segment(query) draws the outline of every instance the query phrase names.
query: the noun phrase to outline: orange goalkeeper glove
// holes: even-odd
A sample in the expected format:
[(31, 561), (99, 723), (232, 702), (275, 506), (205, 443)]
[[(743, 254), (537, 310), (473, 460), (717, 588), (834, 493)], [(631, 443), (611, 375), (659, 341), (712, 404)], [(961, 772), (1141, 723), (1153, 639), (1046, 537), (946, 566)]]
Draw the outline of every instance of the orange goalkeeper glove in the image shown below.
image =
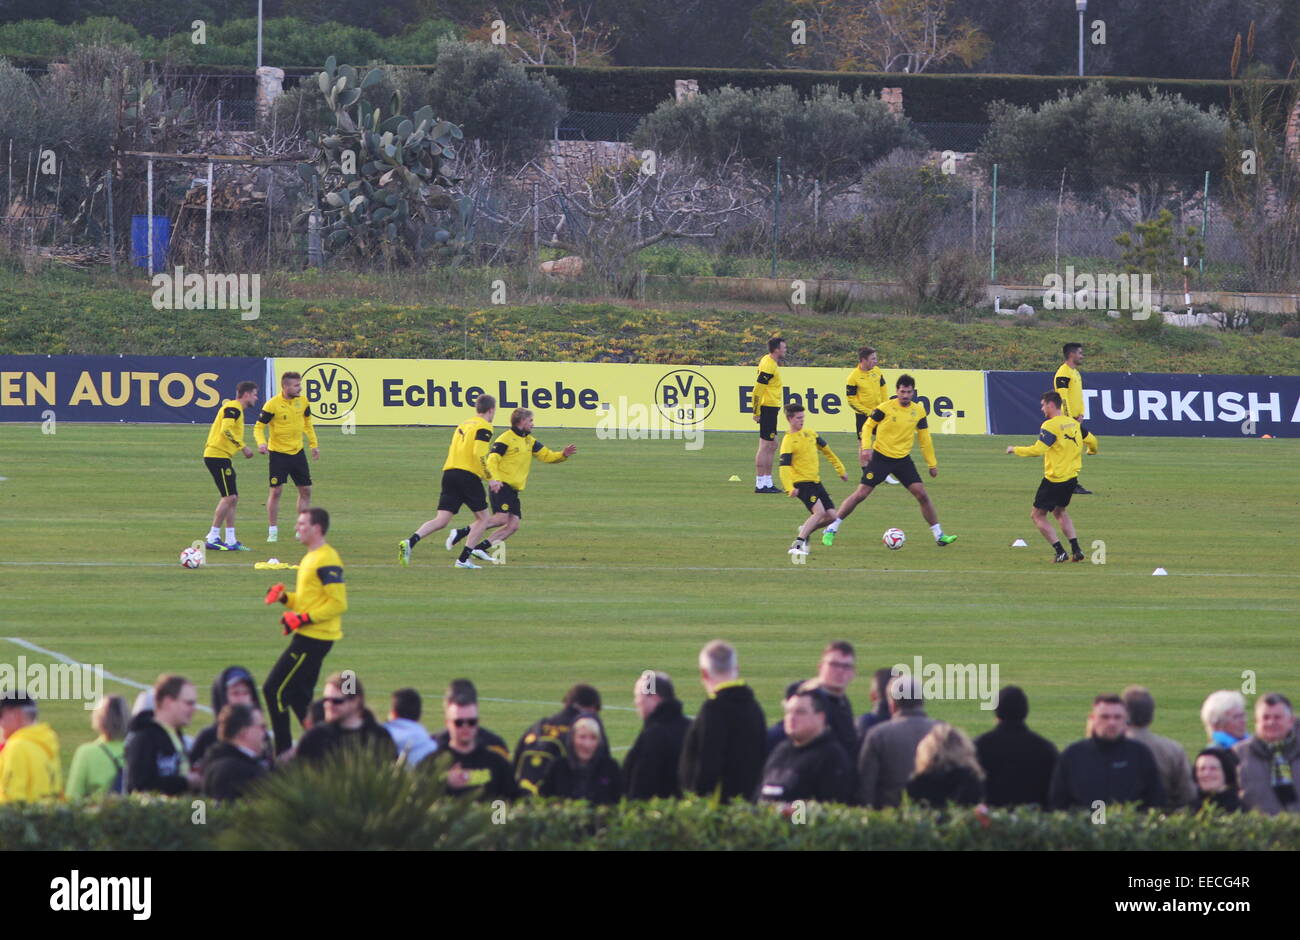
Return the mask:
[(265, 596), (264, 603), (270, 605), (278, 601), (282, 603), (287, 603), (287, 595), (285, 583), (277, 583), (268, 590)]
[(298, 613), (290, 611), (285, 614), (279, 619), (284, 628), (283, 635), (287, 635), (311, 623), (312, 619), (309, 613)]

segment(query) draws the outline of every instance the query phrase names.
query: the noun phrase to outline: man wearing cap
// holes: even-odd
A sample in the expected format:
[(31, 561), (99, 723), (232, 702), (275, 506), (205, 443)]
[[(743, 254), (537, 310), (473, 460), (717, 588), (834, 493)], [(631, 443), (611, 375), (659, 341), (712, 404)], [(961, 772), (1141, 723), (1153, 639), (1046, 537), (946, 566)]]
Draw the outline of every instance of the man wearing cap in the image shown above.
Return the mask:
[(995, 712), (998, 722), (994, 728), (976, 739), (975, 744), (979, 764), (985, 771), (986, 803), (991, 806), (1046, 805), (1049, 785), (1058, 757), (1058, 750), (1052, 742), (1031, 731), (1025, 723), (1030, 710), (1026, 694), (1018, 686), (1008, 686), (999, 691)]

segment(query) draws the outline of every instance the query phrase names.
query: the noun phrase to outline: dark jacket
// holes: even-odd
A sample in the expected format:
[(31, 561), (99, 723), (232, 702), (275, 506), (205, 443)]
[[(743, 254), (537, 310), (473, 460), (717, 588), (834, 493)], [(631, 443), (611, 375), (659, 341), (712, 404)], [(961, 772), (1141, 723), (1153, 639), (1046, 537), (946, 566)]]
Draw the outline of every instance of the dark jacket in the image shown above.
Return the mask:
[(724, 802), (736, 796), (749, 799), (758, 785), (764, 761), (766, 723), (763, 712), (751, 689), (742, 683), (720, 685), (712, 697), (704, 702), (685, 737), (679, 767), (679, 782), (684, 792), (708, 796), (718, 792)]
[(644, 720), (643, 729), (624, 760), (623, 773), (626, 796), (630, 799), (642, 799), (680, 797), (681, 793), (678, 777), (678, 767), (685, 737), (692, 722), (684, 715), (682, 702), (676, 699), (662, 700), (657, 708)]
[[(827, 716), (827, 727), (849, 755), (856, 755), (860, 741), (851, 704), (847, 696), (839, 696), (824, 692), (828, 707)], [(783, 721), (778, 721), (768, 729), (766, 741), (766, 754), (770, 755), (781, 742), (787, 739)], [(793, 682), (787, 687), (785, 695), (787, 699), (796, 692), (803, 682)]]
[(1212, 794), (1198, 789), (1196, 801), (1193, 805), (1193, 809), (1198, 810), (1208, 804), (1215, 806), (1227, 813), (1237, 813), (1245, 811), (1236, 789), (1226, 789), (1218, 793)]
[(397, 749), (391, 735), (379, 724), (368, 709), (362, 711), (363, 723), (360, 728), (353, 730), (346, 729), (337, 721), (326, 722), (315, 726), (302, 737), (297, 748), (297, 758), (309, 761), (316, 761), (342, 746), (371, 748), (378, 760), (393, 761), (397, 760)]
[(156, 792), (168, 795), (181, 794), (189, 789), (188, 779), (182, 771), (184, 756), (176, 747), (170, 735), (154, 718), (154, 710), (145, 710), (136, 715), (129, 723), (124, 745), (125, 753), (124, 789), (128, 792)]
[(851, 758), (829, 728), (805, 746), (797, 746), (789, 737), (782, 741), (767, 759), (754, 798), (759, 801), (787, 803), (797, 800), (814, 800), (823, 802), (850, 803), (854, 796), (855, 774)]
[(1092, 808), (1094, 801), (1102, 801), (1108, 805), (1136, 802), (1147, 808), (1162, 808), (1166, 802), (1166, 794), (1154, 757), (1146, 746), (1125, 737), (1112, 741), (1090, 737), (1071, 744), (1062, 753), (1055, 769), (1049, 791), (1048, 809)]
[[(491, 731), (480, 725), (477, 730), (477, 743), (482, 746), (499, 754), (510, 764), (510, 750), (504, 739)], [(440, 750), (448, 748), (450, 741), (450, 734), (445, 728), (438, 734), (433, 736)]]
[[(538, 792), (552, 762), (567, 756), (567, 738), (574, 722), (585, 715), (576, 705), (570, 705), (557, 714), (535, 721), (521, 736), (514, 753), (514, 772), (517, 780), (522, 788), (534, 793)], [(591, 714), (592, 718), (601, 726), (602, 750), (608, 751), (607, 738), (598, 714)]]
[[(483, 739), (479, 738), (474, 749), (466, 754), (452, 749), (448, 743), (440, 742), (439, 750), (418, 765), (416, 771), (432, 773), (446, 784), (448, 795), (461, 796), (475, 800), (515, 799), (519, 794), (510, 762), (493, 747), (486, 745)], [(455, 765), (471, 773), (468, 785), (453, 787), (448, 781), (448, 775)]]
[(1225, 790), (1213, 794), (1196, 787), (1195, 797), (1190, 806), (1197, 811), (1209, 803), (1228, 813), (1244, 812), (1244, 807), (1239, 793), (1238, 762), (1236, 755), (1229, 749), (1213, 747), (1204, 749), (1197, 754), (1197, 760), (1204, 755), (1210, 755), (1218, 760), (1223, 771), (1225, 786)]
[(189, 759), (192, 766), (201, 770), (200, 766), (208, 750), (218, 742), (218, 728), (216, 720), (227, 703), (227, 686), (233, 682), (243, 680), (247, 682), (252, 689), (253, 707), (262, 710), (257, 686), (248, 670), (238, 666), (231, 666), (226, 669), (214, 680), (211, 691), (212, 713), (214, 717), (213, 723), (200, 731), (190, 748)]
[(938, 808), (950, 804), (974, 806), (984, 801), (985, 788), (983, 782), (970, 768), (958, 766), (929, 771), (913, 776), (905, 790), (912, 801)]
[(570, 743), (566, 757), (552, 762), (538, 790), (539, 796), (583, 800), (598, 805), (617, 804), (623, 792), (621, 769), (606, 748), (599, 748), (586, 765), (579, 765)]
[(984, 784), (988, 805), (995, 807), (1022, 805), (1046, 806), (1052, 775), (1059, 757), (1058, 750), (1052, 742), (1031, 731), (1022, 719), (1006, 719), (974, 741), (979, 763), (987, 775)]
[(252, 784), (269, 774), (258, 758), (251, 757), (237, 746), (226, 742), (218, 742), (208, 753), (203, 774), (203, 794), (218, 800), (231, 800), (241, 798)]

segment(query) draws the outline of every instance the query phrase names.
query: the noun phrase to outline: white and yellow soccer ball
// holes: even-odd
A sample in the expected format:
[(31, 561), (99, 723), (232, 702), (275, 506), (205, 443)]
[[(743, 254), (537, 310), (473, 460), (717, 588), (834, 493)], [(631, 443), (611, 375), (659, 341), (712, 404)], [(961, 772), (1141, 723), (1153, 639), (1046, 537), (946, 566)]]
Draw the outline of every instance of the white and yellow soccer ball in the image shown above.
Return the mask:
[(885, 531), (882, 537), (882, 542), (888, 549), (897, 550), (903, 546), (906, 540), (904, 532), (900, 529), (895, 527)]

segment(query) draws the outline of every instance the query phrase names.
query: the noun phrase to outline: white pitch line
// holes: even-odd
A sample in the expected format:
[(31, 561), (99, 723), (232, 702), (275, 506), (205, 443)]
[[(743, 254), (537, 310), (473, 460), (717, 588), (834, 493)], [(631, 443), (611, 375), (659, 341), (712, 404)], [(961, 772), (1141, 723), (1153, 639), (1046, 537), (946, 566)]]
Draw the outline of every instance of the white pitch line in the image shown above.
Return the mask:
[[(95, 664), (81, 663), (70, 657), (55, 651), (49, 650), (18, 637), (4, 637), (8, 642), (49, 657), (70, 665), (81, 667), (97, 668)], [(148, 690), (153, 687), (132, 680), (117, 676), (103, 669), (102, 674), (105, 679), (139, 690)], [(198, 703), (197, 708), (203, 711), (211, 713), (211, 708)]]

